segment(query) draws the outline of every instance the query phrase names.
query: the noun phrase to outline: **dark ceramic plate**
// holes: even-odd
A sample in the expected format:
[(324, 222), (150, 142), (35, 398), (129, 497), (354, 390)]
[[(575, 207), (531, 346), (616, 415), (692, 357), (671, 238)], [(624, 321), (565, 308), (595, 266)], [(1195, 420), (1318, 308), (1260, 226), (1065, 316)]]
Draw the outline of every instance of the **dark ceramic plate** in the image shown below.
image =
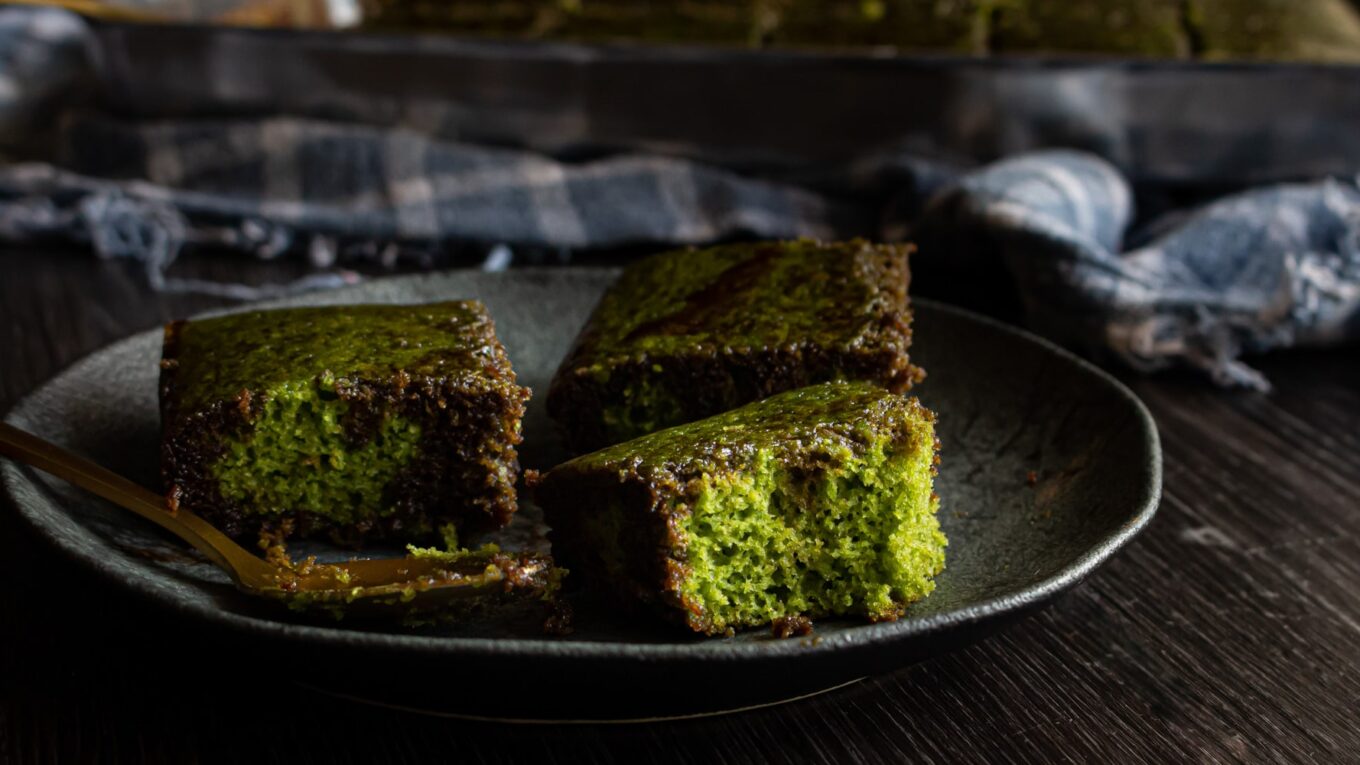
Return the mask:
[[(930, 374), (916, 392), (938, 414), (943, 461), (937, 486), (950, 545), (936, 591), (895, 623), (821, 622), (813, 637), (778, 641), (759, 630), (728, 639), (697, 639), (663, 625), (615, 611), (586, 593), (574, 595), (577, 631), (565, 640), (544, 637), (537, 611), (507, 613), (490, 623), (413, 632), (376, 625), (306, 621), (236, 591), (221, 572), (149, 524), (42, 474), (5, 462), (2, 477), (20, 512), (63, 551), (119, 584), (230, 636), (236, 648), (254, 646), (266, 660), (287, 663), (287, 676), (337, 692), (406, 706), (491, 716), (610, 718), (679, 714), (742, 707), (810, 693), (957, 647), (1044, 604), (1078, 582), (1134, 536), (1153, 516), (1160, 492), (1161, 464), (1156, 428), (1141, 402), (1107, 374), (1030, 335), (948, 307), (921, 301), (917, 306), (914, 357)], [(8, 420), (150, 486), (157, 482), (156, 376), (161, 333), (154, 331), (130, 337), (77, 363), (24, 400)], [(522, 381), (540, 393), (613, 270), (543, 270), (495, 274), (468, 272), (383, 280), (285, 303), (408, 302), (476, 296), (487, 303)], [(538, 396), (530, 406), (521, 456), (526, 467), (550, 467), (561, 453)], [(505, 536), (515, 545), (542, 545), (544, 528), (528, 506)], [(344, 553), (315, 544), (306, 551), (335, 557)]]

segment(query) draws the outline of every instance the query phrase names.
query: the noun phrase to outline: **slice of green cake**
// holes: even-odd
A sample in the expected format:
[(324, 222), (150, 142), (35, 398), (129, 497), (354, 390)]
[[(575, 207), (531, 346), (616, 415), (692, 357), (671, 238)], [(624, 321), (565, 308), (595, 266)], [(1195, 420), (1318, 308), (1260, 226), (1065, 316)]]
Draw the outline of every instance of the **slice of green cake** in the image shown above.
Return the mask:
[(160, 387), (163, 431), (162, 470), (171, 509), (183, 505), (238, 537), (270, 529), (275, 535), (326, 536), (347, 544), (373, 538), (424, 539), (439, 526), (451, 522), (464, 531), (500, 527), (516, 508), (517, 445), (528, 391), (519, 385), (484, 307), (474, 300), (423, 305), (369, 305), (253, 311), (203, 320), (174, 322), (166, 326)]
[(1199, 39), (1204, 58), (1216, 60), (1249, 59), (1253, 58), (1329, 62), (1360, 62), (1360, 6), (1347, 0), (1187, 0), (1187, 19)]
[(1062, 52), (1168, 58), (1184, 58), (1190, 56), (1192, 43), (1185, 22), (1187, 0), (1067, 0), (1061, 3), (1029, 2), (997, 2), (990, 22), (990, 51), (997, 54)]
[(708, 419), (668, 429), (571, 460), (538, 479), (533, 492), (551, 526), (554, 557), (598, 586), (651, 607), (701, 633), (720, 634), (789, 617), (857, 616), (877, 621), (897, 619), (908, 605), (933, 591), (933, 577), (943, 569), (946, 540), (938, 524), (932, 483), (938, 461), (933, 415), (916, 400), (861, 382), (835, 382), (794, 390)]
[(910, 245), (880, 245), (858, 240), (830, 243), (800, 240), (735, 244), (663, 253), (631, 264), (604, 295), (550, 384), (546, 404), (573, 454), (587, 452), (664, 428), (707, 417), (777, 393), (836, 379), (868, 380), (895, 392), (905, 391), (923, 375), (909, 360), (911, 314), (908, 296)]

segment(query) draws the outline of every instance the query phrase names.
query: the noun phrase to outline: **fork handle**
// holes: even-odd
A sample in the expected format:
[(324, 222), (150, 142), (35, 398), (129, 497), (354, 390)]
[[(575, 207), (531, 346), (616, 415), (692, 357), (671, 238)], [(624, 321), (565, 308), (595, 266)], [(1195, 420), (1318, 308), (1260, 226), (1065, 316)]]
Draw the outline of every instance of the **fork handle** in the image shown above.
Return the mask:
[(157, 525), (187, 542), (229, 573), (240, 583), (241, 574), (224, 550), (235, 548), (248, 556), (244, 549), (199, 517), (187, 512), (170, 513), (165, 507), (164, 498), (129, 480), (95, 463), (7, 423), (0, 422), (0, 455), (21, 462), (70, 482), (126, 509)]

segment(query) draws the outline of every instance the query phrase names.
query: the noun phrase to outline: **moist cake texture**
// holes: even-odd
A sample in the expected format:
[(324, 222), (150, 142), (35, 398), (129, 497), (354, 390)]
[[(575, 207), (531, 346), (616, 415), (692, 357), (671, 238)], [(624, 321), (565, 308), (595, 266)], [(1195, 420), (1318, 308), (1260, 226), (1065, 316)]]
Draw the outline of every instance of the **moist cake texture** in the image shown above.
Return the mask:
[(641, 603), (700, 633), (720, 634), (789, 617), (857, 616), (876, 621), (897, 619), (908, 605), (930, 593), (943, 566), (946, 541), (936, 518), (938, 501), (931, 488), (938, 460), (933, 415), (916, 400), (865, 382), (833, 382), (787, 392), (711, 418), (665, 430), (571, 460), (536, 480), (534, 494), (552, 528), (553, 554), (565, 567), (627, 600)]
[(546, 408), (561, 428), (570, 451), (579, 454), (667, 427), (710, 416), (779, 392), (836, 379), (871, 380), (893, 392), (903, 392), (923, 375), (908, 360), (911, 315), (908, 299), (910, 245), (875, 245), (860, 240), (838, 243), (799, 241), (728, 245), (663, 253), (630, 265), (601, 300), (550, 384)]
[(256, 311), (166, 325), (160, 385), (163, 477), (171, 509), (183, 505), (235, 536), (288, 530), (300, 536), (327, 536), (346, 545), (374, 538), (424, 540), (448, 522), (468, 532), (503, 526), (516, 508), (517, 445), (528, 391), (519, 386), (485, 308), (474, 300), (409, 306), (367, 305)]

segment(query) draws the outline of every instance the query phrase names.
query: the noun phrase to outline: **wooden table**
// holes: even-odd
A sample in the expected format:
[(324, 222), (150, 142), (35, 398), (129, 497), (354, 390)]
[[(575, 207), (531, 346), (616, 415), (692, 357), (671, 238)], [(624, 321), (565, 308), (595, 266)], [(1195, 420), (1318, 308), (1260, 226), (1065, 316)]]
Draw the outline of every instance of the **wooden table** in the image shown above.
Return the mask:
[[(582, 758), (606, 762), (883, 761), (1353, 761), (1360, 756), (1360, 354), (1351, 350), (1288, 353), (1258, 360), (1278, 389), (1271, 395), (1220, 391), (1188, 374), (1128, 380), (1159, 422), (1165, 449), (1165, 493), (1159, 516), (1137, 542), (1055, 606), (993, 638), (946, 656), (806, 701), (731, 716), (670, 723), (609, 726), (526, 726), (465, 722), (369, 708), (312, 693), (256, 669), (172, 617), (106, 586), (58, 556), (5, 506), (0, 521), (0, 762), (85, 761), (357, 763), (441, 761), (552, 762)], [(29, 250), (0, 253), (0, 409), (81, 356), (130, 333), (222, 303), (203, 297), (154, 294), (129, 264), (97, 261), (87, 254)], [(240, 261), (203, 256), (178, 267), (195, 276), (240, 277)], [(297, 264), (248, 264), (247, 279), (296, 275)]]

